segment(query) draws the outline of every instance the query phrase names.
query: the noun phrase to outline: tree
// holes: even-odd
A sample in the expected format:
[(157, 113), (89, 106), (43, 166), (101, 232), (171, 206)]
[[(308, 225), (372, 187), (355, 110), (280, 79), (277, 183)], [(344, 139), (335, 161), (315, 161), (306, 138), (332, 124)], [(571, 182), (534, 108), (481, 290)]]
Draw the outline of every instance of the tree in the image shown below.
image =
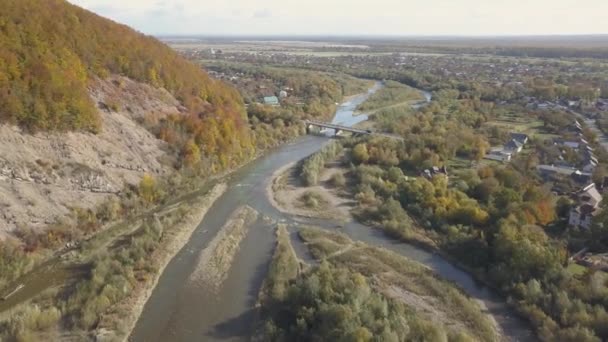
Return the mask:
[(149, 204), (153, 203), (157, 201), (159, 197), (159, 190), (157, 186), (156, 181), (153, 176), (145, 173), (140, 182), (139, 187), (139, 195), (145, 202)]
[(370, 157), (368, 152), (367, 145), (363, 143), (361, 143), (356, 145), (353, 149), (352, 153), (354, 161), (361, 164), (362, 163), (366, 163), (368, 162)]
[(197, 166), (200, 162), (201, 158), (201, 154), (200, 150), (198, 146), (192, 138), (184, 146), (182, 154), (185, 166), (192, 168)]

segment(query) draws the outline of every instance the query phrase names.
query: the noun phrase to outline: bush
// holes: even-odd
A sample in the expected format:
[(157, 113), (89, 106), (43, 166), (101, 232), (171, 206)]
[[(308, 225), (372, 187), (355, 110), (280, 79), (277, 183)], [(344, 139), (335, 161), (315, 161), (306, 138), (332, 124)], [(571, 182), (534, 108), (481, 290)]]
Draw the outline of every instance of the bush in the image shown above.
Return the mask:
[(301, 177), (307, 186), (313, 186), (318, 184), (319, 177), (327, 162), (334, 159), (342, 152), (343, 148), (339, 142), (334, 140), (321, 149), (320, 151), (307, 158), (302, 165)]
[(316, 192), (312, 191), (306, 191), (300, 198), (300, 200), (307, 208), (312, 209), (318, 209), (327, 205), (328, 203), (322, 195)]
[(329, 181), (331, 185), (335, 187), (340, 188), (344, 187), (346, 185), (346, 181), (345, 177), (342, 172), (338, 172), (334, 174), (333, 174), (330, 179)]

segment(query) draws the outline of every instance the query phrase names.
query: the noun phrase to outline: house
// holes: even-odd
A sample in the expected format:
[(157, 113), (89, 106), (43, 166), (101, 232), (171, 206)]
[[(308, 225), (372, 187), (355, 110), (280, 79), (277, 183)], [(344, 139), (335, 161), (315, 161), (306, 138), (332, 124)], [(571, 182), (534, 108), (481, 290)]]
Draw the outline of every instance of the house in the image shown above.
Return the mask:
[(441, 167), (434, 166), (430, 169), (425, 169), (422, 174), (422, 176), (428, 179), (432, 179), (434, 177), (438, 175), (443, 175), (447, 177), (449, 176), (447, 169), (445, 166)]
[(500, 150), (496, 151), (492, 151), (485, 155), (485, 159), (503, 162), (508, 162), (510, 161), (512, 157), (512, 153), (507, 152)]
[(587, 160), (586, 164), (585, 165), (582, 169), (583, 172), (592, 173), (596, 168), (598, 164), (598, 163), (592, 160)]
[(574, 181), (580, 184), (587, 184), (592, 181), (592, 173), (582, 172), (578, 170), (574, 172), (573, 172), (570, 176)]
[(598, 209), (586, 204), (573, 208), (570, 213), (569, 221), (569, 225), (575, 227), (580, 227), (586, 229), (590, 229), (593, 221), (593, 218), (599, 214), (599, 210)]
[(571, 100), (567, 101), (567, 106), (572, 108), (573, 107), (578, 107), (579, 105), (579, 101), (578, 101)]
[(279, 97), (282, 98), (286, 98), (288, 95), (287, 91), (283, 90), (281, 90), (279, 94)]
[(572, 127), (574, 131), (583, 133), (583, 128), (581, 124), (576, 120), (575, 119)]
[(571, 140), (565, 140), (561, 138), (557, 138), (553, 140), (555, 145), (567, 147), (571, 149), (584, 151), (582, 152), (584, 153), (589, 152), (593, 152), (593, 149), (585, 139), (581, 137), (577, 138), (579, 139)]
[(549, 103), (539, 103), (541, 104), (537, 104), (536, 108), (540, 110), (544, 110), (549, 109)]
[(510, 133), (511, 139), (518, 141), (523, 145), (525, 145), (529, 140), (529, 139), (528, 135), (521, 133)]
[(565, 176), (570, 176), (576, 173), (579, 173), (583, 175), (587, 175), (591, 176), (591, 174), (584, 173), (572, 167), (565, 166), (547, 165), (538, 165), (537, 168), (539, 172), (542, 176), (548, 176), (558, 174)]
[(597, 165), (599, 164), (599, 162), (595, 155), (592, 152), (584, 150), (582, 153), (586, 163), (588, 162), (592, 162)]
[(267, 96), (263, 98), (264, 104), (274, 106), (279, 106), (279, 99), (275, 96)]
[(513, 153), (513, 154), (521, 152), (524, 144), (517, 140), (513, 139), (512, 138), (509, 142), (504, 145), (504, 151)]
[(575, 227), (581, 227), (587, 229), (591, 227), (593, 218), (599, 214), (601, 210), (600, 205), (602, 201), (602, 196), (597, 189), (594, 183), (592, 183), (578, 192), (573, 196), (577, 204), (570, 212), (569, 225)]
[(562, 145), (572, 149), (579, 149), (580, 145), (580, 143), (573, 141), (564, 141)]

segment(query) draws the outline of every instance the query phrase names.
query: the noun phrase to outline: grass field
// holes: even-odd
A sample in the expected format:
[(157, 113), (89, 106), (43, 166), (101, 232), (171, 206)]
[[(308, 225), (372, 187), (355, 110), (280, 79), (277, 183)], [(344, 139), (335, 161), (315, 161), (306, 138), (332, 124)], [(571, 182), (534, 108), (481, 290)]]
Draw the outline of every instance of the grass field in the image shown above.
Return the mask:
[(543, 122), (534, 118), (529, 118), (524, 116), (525, 114), (508, 113), (508, 114), (503, 115), (497, 119), (490, 121), (485, 124), (488, 126), (497, 126), (509, 131), (512, 132), (524, 133), (533, 138), (542, 139), (548, 139), (556, 137), (558, 136), (556, 135), (548, 133), (544, 128)]
[(380, 110), (403, 105), (410, 105), (425, 100), (424, 95), (419, 90), (397, 82), (391, 81), (387, 81), (384, 87), (374, 94), (366, 101), (357, 107), (357, 111), (364, 112), (375, 112)]
[(566, 270), (571, 274), (574, 275), (583, 275), (587, 270), (587, 268), (573, 262), (574, 263), (570, 263)]

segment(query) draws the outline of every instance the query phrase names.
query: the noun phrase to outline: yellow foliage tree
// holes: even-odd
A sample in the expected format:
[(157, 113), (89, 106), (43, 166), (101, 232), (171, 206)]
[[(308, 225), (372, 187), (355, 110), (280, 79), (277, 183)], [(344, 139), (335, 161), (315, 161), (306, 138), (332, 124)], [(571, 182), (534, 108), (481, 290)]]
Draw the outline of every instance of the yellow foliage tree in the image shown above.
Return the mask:
[(148, 174), (144, 174), (139, 184), (139, 195), (145, 202), (149, 204), (153, 203), (157, 201), (159, 197), (159, 190), (156, 181), (153, 176)]

